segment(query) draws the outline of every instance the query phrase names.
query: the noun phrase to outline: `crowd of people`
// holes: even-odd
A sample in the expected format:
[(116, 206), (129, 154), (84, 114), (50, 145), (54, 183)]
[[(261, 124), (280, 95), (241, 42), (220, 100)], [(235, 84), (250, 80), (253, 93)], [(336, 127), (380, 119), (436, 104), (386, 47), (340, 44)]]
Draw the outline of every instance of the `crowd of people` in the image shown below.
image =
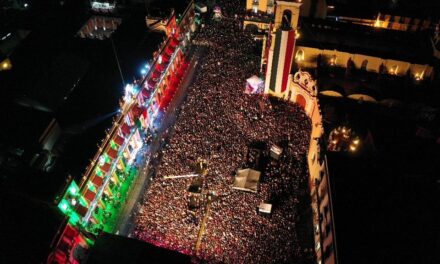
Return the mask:
[[(145, 193), (140, 207), (135, 217), (136, 227), (132, 235), (141, 240), (197, 257), (211, 263), (303, 263), (302, 259), (310, 257), (299, 244), (299, 239), (296, 231), (297, 213), (301, 189), (307, 179), (307, 165), (306, 158), (309, 142), (311, 126), (310, 121), (300, 106), (266, 96), (244, 94), (246, 78), (259, 72), (259, 58), (255, 55), (256, 43), (250, 35), (240, 29), (240, 15), (234, 16), (239, 8), (236, 0), (218, 1), (225, 18), (220, 22), (212, 22), (199, 29), (195, 41), (209, 44), (203, 56), (173, 129), (169, 133), (169, 138), (162, 151), (162, 158), (156, 170), (156, 176)], [(231, 189), (236, 171), (250, 165), (247, 159), (251, 144), (262, 141), (266, 147), (262, 152), (267, 158), (258, 169), (263, 171), (257, 194)], [(188, 209), (188, 191), (192, 178), (165, 179), (164, 176), (189, 174), (194, 172), (194, 163), (199, 159), (208, 160), (208, 172), (204, 179), (203, 191), (215, 191), (216, 197), (211, 203), (209, 212), (204, 203), (195, 212)], [(273, 203), (272, 213), (269, 217), (256, 213), (261, 202)], [(281, 155), (278, 159), (269, 158), (268, 149), (273, 144), (283, 147)], [(195, 249), (202, 220), (207, 213), (206, 227), (199, 249)]]

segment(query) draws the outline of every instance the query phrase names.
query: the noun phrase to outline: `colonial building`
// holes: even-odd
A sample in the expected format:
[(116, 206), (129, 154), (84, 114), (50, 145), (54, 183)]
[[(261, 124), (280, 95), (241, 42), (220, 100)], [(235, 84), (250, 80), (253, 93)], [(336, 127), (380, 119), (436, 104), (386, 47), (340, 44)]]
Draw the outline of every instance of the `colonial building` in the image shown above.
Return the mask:
[(139, 171), (135, 162), (139, 151), (143, 145), (146, 135), (155, 129), (155, 123), (160, 111), (168, 106), (176, 91), (186, 71), (188, 64), (187, 56), (189, 42), (195, 29), (194, 3), (191, 1), (178, 20), (174, 12), (170, 18), (167, 28), (167, 37), (154, 55), (154, 59), (147, 72), (139, 82), (125, 86), (125, 95), (120, 101), (120, 113), (114, 121), (113, 125), (106, 135), (78, 184), (72, 178), (65, 189), (56, 199), (59, 209), (66, 217), (67, 224), (62, 225), (52, 244), (52, 253), (48, 259), (48, 263), (76, 263), (81, 262), (75, 256), (76, 247), (87, 248), (94, 243), (93, 239), (84, 239), (88, 237), (92, 237), (102, 231), (115, 233), (115, 220), (121, 212), (120, 209), (125, 202), (130, 190)]
[(334, 231), (333, 214), (330, 184), (326, 160), (324, 154), (320, 152), (324, 134), (318, 98), (318, 90), (316, 82), (308, 72), (299, 71), (292, 75), (291, 70), (295, 46), (295, 32), (297, 28), (300, 11), (301, 3), (282, 1), (277, 1), (274, 21), (263, 44), (262, 61), (262, 72), (265, 76), (265, 86), (264, 93), (285, 99), (298, 104), (302, 107), (311, 120), (312, 128), (309, 150), (307, 158), (309, 169), (309, 184), (312, 203), (315, 244), (315, 250), (318, 263), (337, 263), (336, 236)]

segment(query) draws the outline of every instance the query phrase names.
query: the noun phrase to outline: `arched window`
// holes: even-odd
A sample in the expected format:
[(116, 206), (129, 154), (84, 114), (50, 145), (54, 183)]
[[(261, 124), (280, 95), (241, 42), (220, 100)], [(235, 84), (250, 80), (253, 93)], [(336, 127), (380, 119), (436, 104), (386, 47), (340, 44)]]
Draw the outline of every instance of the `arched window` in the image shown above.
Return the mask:
[(252, 9), (254, 13), (258, 13), (259, 7), (259, 0), (253, 0), (253, 7)]
[(306, 107), (306, 99), (300, 94), (298, 94), (296, 98), (296, 103), (299, 104), (304, 110)]
[(393, 75), (397, 75), (398, 73), (399, 68), (398, 65), (395, 65), (391, 67), (389, 71), (389, 73)]
[(368, 60), (367, 59), (363, 60), (363, 61), (361, 65), (361, 70), (362, 70), (366, 71), (367, 69)]
[(288, 30), (291, 29), (291, 25), (292, 13), (290, 10), (284, 10), (283, 12), (281, 28), (284, 30)]
[(254, 24), (247, 24), (245, 28), (245, 30), (253, 34), (257, 34), (259, 29), (258, 30), (258, 26)]
[(329, 61), (330, 66), (332, 66), (336, 65), (337, 57), (338, 56), (335, 55), (331, 56), (331, 57)]
[(290, 101), (292, 97), (292, 90), (289, 89), (288, 96), (287, 95), (287, 100), (289, 100)]
[(295, 56), (295, 60), (298, 62), (304, 61), (304, 56), (305, 58), (304, 51), (305, 50), (299, 49), (296, 54)]
[(274, 6), (274, 0), (268, 0), (267, 5), (267, 13), (269, 14), (273, 14)]

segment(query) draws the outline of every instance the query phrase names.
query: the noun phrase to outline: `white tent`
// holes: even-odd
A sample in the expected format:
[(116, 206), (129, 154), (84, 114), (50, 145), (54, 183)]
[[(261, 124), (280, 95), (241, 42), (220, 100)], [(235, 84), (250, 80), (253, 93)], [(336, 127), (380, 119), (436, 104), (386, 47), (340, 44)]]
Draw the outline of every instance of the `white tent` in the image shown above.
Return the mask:
[(260, 179), (261, 173), (261, 172), (256, 170), (250, 169), (242, 169), (237, 171), (234, 181), (233, 186), (234, 189), (242, 190), (244, 191), (257, 192), (258, 184)]
[(245, 93), (250, 94), (254, 94), (258, 93), (258, 94), (263, 92), (264, 84), (263, 80), (261, 80), (258, 76), (254, 75), (247, 79), (246, 86), (246, 88)]

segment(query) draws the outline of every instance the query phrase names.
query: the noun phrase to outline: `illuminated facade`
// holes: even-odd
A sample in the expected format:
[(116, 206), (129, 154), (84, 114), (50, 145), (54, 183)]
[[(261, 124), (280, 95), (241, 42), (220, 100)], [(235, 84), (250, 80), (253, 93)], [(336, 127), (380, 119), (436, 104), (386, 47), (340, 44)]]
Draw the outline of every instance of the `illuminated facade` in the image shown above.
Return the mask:
[(295, 61), (299, 68), (312, 69), (318, 67), (318, 61), (317, 59), (320, 55), (322, 60), (326, 62), (331, 66), (346, 68), (349, 61), (353, 62), (354, 67), (358, 69), (363, 69), (369, 72), (379, 73), (382, 67), (390, 75), (404, 76), (410, 73), (412, 77), (419, 80), (430, 77), (434, 70), (432, 66), (428, 64), (423, 64), (413, 63), (409, 61), (401, 60), (396, 60), (363, 54), (352, 53), (335, 50), (315, 48), (301, 45), (297, 45), (295, 51)]
[[(292, 62), (295, 55), (295, 30), (297, 26), (301, 4), (283, 1), (277, 1), (274, 24), (270, 29), (267, 37), (263, 43), (261, 70), (265, 75), (265, 86), (264, 93), (284, 99), (300, 105), (311, 120), (312, 126), (309, 149), (307, 158), (309, 171), (309, 185), (312, 204), (315, 247), (316, 258), (318, 263), (332, 264), (337, 262), (336, 239), (334, 228), (330, 183), (325, 155), (321, 151), (321, 144), (324, 134), (322, 123), (322, 117), (317, 96), (318, 92), (316, 82), (309, 73), (301, 70), (294, 74), (290, 74)], [(304, 55), (296, 54), (297, 58)]]
[(260, 13), (264, 13), (273, 14), (274, 13), (275, 1), (276, 0), (247, 0), (246, 5), (246, 9), (248, 10), (252, 10), (252, 12), (257, 13), (262, 12)]
[[(291, 4), (300, 4), (302, 9), (298, 9), (298, 15), (302, 17), (310, 17), (324, 19), (327, 14), (327, 4), (325, 0), (290, 0), (283, 1), (271, 0), (246, 0), (246, 9), (247, 15), (244, 20), (243, 25), (245, 29), (252, 30), (252, 28), (256, 29), (259, 31), (265, 31), (269, 29), (269, 26), (273, 19), (277, 17), (276, 12), (284, 13), (285, 7)], [(292, 26), (296, 29), (297, 25), (296, 24)]]
[(90, 2), (92, 10), (98, 12), (112, 12), (115, 10), (117, 1), (115, 0), (99, 1), (91, 0)]
[(274, 26), (270, 31), (263, 47), (262, 62), (262, 72), (265, 73), (265, 93), (280, 95), (286, 91), (288, 84), (288, 80), (291, 69), (294, 54), (295, 38), (295, 30), (297, 26), (299, 15), (299, 11), (301, 4), (282, 1), (277, 1), (277, 5)]
[(312, 125), (312, 129), (310, 137), (310, 144), (307, 157), (309, 174), (309, 186), (312, 203), (315, 246), (316, 259), (318, 263), (327, 264), (337, 263), (336, 237), (333, 219), (334, 219), (331, 197), (331, 192), (329, 176), (325, 154), (321, 152), (324, 130), (322, 124), (322, 117), (318, 98), (317, 97), (317, 85), (308, 72), (301, 71), (289, 76), (288, 88), (282, 93), (268, 93), (270, 94), (298, 104), (302, 107), (311, 121)]
[[(167, 40), (163, 42), (161, 46), (154, 56), (154, 62), (150, 65), (148, 73), (140, 81), (125, 86), (125, 94), (120, 103), (120, 112), (106, 136), (99, 146), (98, 150), (79, 183), (71, 181), (64, 194), (58, 198), (58, 208), (67, 218), (69, 224), (62, 228), (78, 230), (79, 234), (87, 236), (103, 231), (111, 233), (115, 232), (118, 217), (121, 213), (133, 183), (138, 175), (138, 168), (135, 162), (144, 143), (145, 136), (153, 130), (159, 112), (166, 109), (173, 97), (180, 83), (188, 65), (186, 57), (190, 40), (195, 29), (194, 5), (192, 1), (181, 17), (173, 15), (167, 28)], [(71, 260), (71, 252), (60, 247), (60, 243), (53, 245), (53, 252), (48, 259), (48, 263), (77, 263)], [(62, 241), (61, 237), (56, 241)]]
[(82, 38), (98, 39), (102, 40), (110, 37), (113, 32), (118, 28), (122, 21), (120, 18), (111, 17), (97, 16), (92, 16), (82, 28), (78, 31), (77, 35)]

